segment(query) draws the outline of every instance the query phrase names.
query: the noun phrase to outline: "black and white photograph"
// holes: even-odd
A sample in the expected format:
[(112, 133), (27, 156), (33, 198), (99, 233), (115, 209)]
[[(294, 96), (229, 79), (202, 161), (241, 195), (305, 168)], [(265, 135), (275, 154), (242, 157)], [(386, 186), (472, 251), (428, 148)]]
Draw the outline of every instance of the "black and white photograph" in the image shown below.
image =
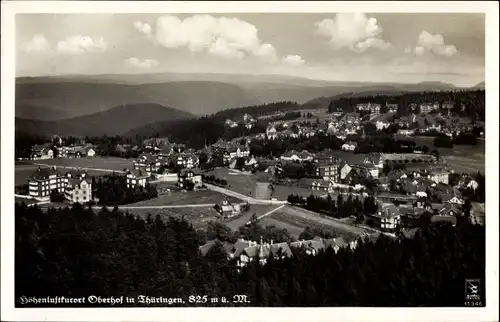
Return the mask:
[[(89, 309), (98, 320), (148, 319), (148, 309), (165, 308), (157, 319), (187, 319), (167, 312), (183, 308), (195, 319), (288, 321), (326, 320), (417, 320), (417, 316), (390, 316), (397, 308), (448, 309), (419, 319), (498, 321), (498, 2), (435, 3), (405, 5), (400, 2), (354, 4), (328, 2), (286, 2), (262, 3), (212, 2), (163, 2), (9, 2), (2, 6), (2, 65), (2, 307), (9, 306), (7, 320), (35, 318), (35, 310), (66, 310), (65, 321), (92, 319), (82, 313)], [(289, 308), (344, 309), (343, 314), (310, 312), (302, 316)], [(271, 308), (284, 310), (253, 317), (252, 310)], [(349, 309), (364, 308), (363, 316), (349, 316)], [(39, 313), (39, 320), (64, 319)], [(367, 312), (376, 308), (384, 308), (384, 315)], [(199, 308), (219, 310), (205, 316)]]

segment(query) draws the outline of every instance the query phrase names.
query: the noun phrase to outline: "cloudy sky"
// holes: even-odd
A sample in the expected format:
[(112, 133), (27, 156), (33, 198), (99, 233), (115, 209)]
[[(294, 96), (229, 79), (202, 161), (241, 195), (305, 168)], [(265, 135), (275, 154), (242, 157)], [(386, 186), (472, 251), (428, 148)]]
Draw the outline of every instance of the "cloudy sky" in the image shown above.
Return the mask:
[(190, 73), (200, 72), (269, 74), (281, 74), (328, 80), (398, 82), (443, 81), (463, 86), (472, 85), (484, 80), (485, 22), (483, 14), (424, 14), (378, 13), (270, 14), (163, 14), (22, 14), (16, 16), (16, 71), (18, 76), (77, 74), (183, 72)]

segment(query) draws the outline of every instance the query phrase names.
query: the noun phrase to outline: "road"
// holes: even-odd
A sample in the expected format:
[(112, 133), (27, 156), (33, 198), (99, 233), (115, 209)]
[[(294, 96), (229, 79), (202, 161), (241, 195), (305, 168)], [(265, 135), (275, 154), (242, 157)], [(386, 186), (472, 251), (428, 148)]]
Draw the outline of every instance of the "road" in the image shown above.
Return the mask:
[[(241, 227), (243, 226), (248, 222), (249, 222), (254, 213), (250, 207), (250, 211), (237, 218), (236, 218), (225, 223), (228, 227), (229, 227), (234, 231), (238, 230), (240, 226)], [(262, 215), (258, 216), (259, 219), (269, 215), (278, 210), (284, 207), (284, 205), (282, 205), (274, 208), (270, 210)]]
[(256, 199), (228, 189), (213, 185), (205, 183), (205, 185), (208, 189), (236, 198), (240, 199), (249, 203), (249, 204), (266, 205), (282, 205), (287, 204), (287, 201), (273, 200)]

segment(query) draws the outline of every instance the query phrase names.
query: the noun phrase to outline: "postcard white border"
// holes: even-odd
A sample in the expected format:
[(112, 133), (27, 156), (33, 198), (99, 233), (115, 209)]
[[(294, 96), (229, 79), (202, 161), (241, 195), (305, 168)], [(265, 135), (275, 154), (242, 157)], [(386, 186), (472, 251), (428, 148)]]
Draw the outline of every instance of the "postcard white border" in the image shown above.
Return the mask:
[[(477, 1), (461, 2), (416, 2), (412, 1), (398, 2), (383, 1), (377, 2), (241, 2), (138, 2), (42, 1), (2, 2), (1, 37), (2, 46), (1, 85), (1, 180), (1, 263), (1, 319), (11, 321), (114, 321), (146, 321), (150, 320), (185, 321), (344, 321), (498, 321), (498, 160), (498, 126), (499, 122), (498, 77), (499, 38), (498, 2), (481, 2)], [(211, 309), (197, 308), (193, 309), (173, 308), (48, 309), (14, 309), (14, 213), (13, 209), (14, 163), (14, 134), (15, 34), (14, 14), (19, 13), (223, 13), (266, 12), (296, 13), (355, 12), (367, 12), (406, 13), (410, 12), (427, 13), (449, 12), (460, 13), (486, 13), (486, 66), (485, 70), (487, 115), (486, 122), (486, 136), (487, 202), (486, 206), (487, 220), (487, 237), (486, 308), (296, 308), (231, 308)]]

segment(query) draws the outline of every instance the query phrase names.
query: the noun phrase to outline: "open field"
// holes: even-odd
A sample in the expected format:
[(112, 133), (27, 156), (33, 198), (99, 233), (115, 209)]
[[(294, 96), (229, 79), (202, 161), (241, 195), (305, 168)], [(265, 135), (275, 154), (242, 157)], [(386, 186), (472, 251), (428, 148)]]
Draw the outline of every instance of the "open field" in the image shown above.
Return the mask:
[(213, 175), (218, 178), (227, 180), (228, 185), (225, 188), (229, 189), (247, 196), (254, 197), (255, 194), (256, 180), (255, 176), (249, 174), (239, 173), (231, 170), (227, 168), (218, 168), (204, 173), (204, 175)]
[(275, 205), (251, 205), (248, 211), (235, 218), (230, 219), (223, 222), (234, 231), (245, 225), (249, 221), (250, 221), (254, 213), (258, 217), (267, 213), (279, 207)]
[[(36, 171), (39, 166), (37, 165), (16, 165), (15, 168), (15, 185), (17, 186), (21, 185), (28, 184), (27, 178), (32, 175), (34, 171)], [(90, 176), (96, 176), (94, 177), (105, 175), (106, 173), (107, 172), (87, 170), (87, 174)], [(63, 173), (64, 173), (71, 170), (63, 168), (59, 168), (59, 170)]]
[(44, 164), (49, 165), (73, 167), (90, 168), (112, 170), (121, 171), (125, 168), (133, 168), (133, 159), (128, 159), (113, 157), (85, 157), (83, 158), (72, 159), (66, 158), (60, 158), (43, 160), (39, 160), (33, 161), (33, 163)]
[(227, 196), (220, 193), (209, 190), (200, 190), (198, 191), (191, 191), (187, 192), (177, 191), (172, 191), (172, 192), (158, 197), (153, 199), (142, 201), (135, 203), (127, 205), (128, 206), (156, 206), (177, 205), (200, 204), (210, 204), (221, 203), (225, 198), (231, 202), (240, 202), (242, 201), (233, 197)]
[(294, 239), (298, 239), (298, 238), (303, 231), (305, 227), (303, 226), (298, 226), (285, 221), (276, 219), (272, 215), (264, 218), (258, 222), (263, 226), (274, 226), (277, 228), (282, 229), (286, 229), (291, 237)]
[(362, 228), (346, 224), (340, 221), (329, 218), (299, 208), (288, 206), (286, 206), (273, 213), (268, 217), (262, 219), (262, 224), (274, 224), (276, 227), (281, 228), (291, 229), (290, 233), (300, 231), (299, 234), (305, 227), (318, 228), (332, 232), (340, 236), (351, 236), (360, 235), (369, 232)]
[(158, 214), (163, 220), (167, 221), (169, 217), (179, 218), (183, 218), (190, 222), (195, 229), (205, 229), (210, 221), (218, 221), (218, 215), (216, 211), (212, 208), (177, 208), (173, 209), (130, 209), (124, 210), (129, 213), (133, 214), (145, 219), (150, 213), (154, 219)]

